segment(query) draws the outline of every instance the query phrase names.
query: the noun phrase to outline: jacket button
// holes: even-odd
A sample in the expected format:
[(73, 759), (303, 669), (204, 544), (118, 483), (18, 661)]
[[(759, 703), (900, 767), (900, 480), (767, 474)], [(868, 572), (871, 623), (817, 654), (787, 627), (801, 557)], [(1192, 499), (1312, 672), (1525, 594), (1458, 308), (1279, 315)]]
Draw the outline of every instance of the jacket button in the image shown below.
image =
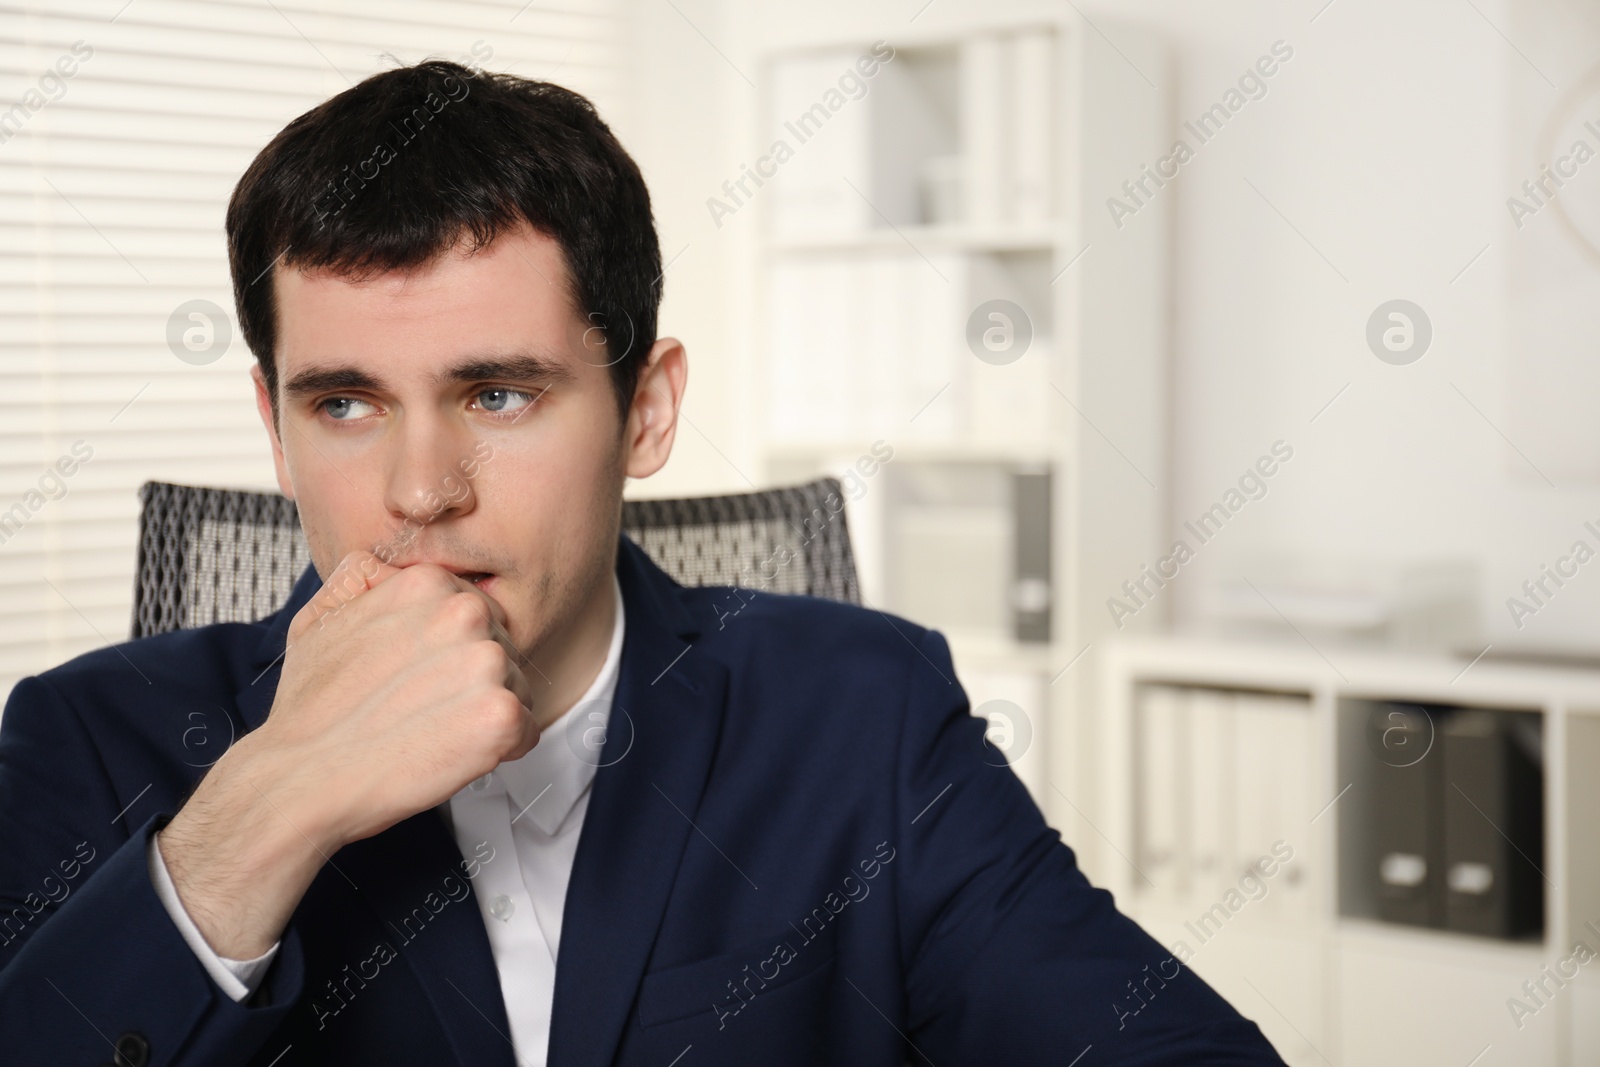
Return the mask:
[(116, 1067), (147, 1067), (150, 1053), (149, 1044), (146, 1038), (138, 1032), (131, 1031), (120, 1034), (115, 1043), (116, 1054), (115, 1061)]

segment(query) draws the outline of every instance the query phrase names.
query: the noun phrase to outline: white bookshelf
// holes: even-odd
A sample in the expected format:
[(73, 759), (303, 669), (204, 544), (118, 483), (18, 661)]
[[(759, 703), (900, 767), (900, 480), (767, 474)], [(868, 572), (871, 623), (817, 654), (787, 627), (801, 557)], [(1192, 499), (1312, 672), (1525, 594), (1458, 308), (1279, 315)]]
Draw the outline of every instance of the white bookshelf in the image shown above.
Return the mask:
[[(1104, 726), (1096, 756), (1109, 771), (1095, 805), (1096, 824), (1120, 852), (1098, 853), (1093, 878), (1113, 891), (1121, 905), (1169, 948), (1183, 938), (1193, 947), (1192, 921), (1214, 902), (1200, 892), (1153, 892), (1135, 869), (1141, 833), (1136, 703), (1151, 685), (1281, 694), (1304, 699), (1311, 740), (1300, 758), (1271, 769), (1320, 799), (1301, 829), (1312, 907), (1295, 916), (1246, 905), (1190, 962), (1194, 968), (1263, 1028), (1290, 1064), (1378, 1065), (1428, 1063), (1532, 1066), (1600, 1063), (1600, 959), (1585, 965), (1536, 1005), (1521, 987), (1571, 955), (1575, 940), (1600, 953), (1600, 939), (1584, 927), (1591, 920), (1600, 928), (1600, 865), (1592, 834), (1600, 813), (1600, 671), (1527, 666), (1449, 657), (1324, 648), (1327, 658), (1307, 645), (1251, 644), (1183, 637), (1148, 637), (1117, 640), (1108, 646), (1098, 700)], [(1359, 740), (1362, 701), (1389, 700), (1536, 712), (1543, 722), (1545, 924), (1542, 938), (1510, 941), (1383, 922), (1367, 915), (1349, 876), (1350, 855), (1372, 812), (1362, 810)], [(1507, 1002), (1513, 996), (1538, 1009), (1517, 1026)]]
[[(1098, 645), (1112, 629), (1103, 600), (1157, 552), (1166, 456), (1166, 328), (1167, 196), (1118, 231), (1104, 205), (1125, 179), (1169, 148), (1164, 46), (1150, 34), (1099, 19), (1092, 29), (1071, 12), (996, 22), (967, 8), (934, 10), (916, 24), (864, 12), (845, 37), (798, 42), (763, 53), (758, 80), (764, 101), (748, 143), (751, 160), (766, 150), (811, 95), (820, 98), (831, 75), (884, 39), (896, 54), (824, 128), (839, 143), (807, 142), (749, 204), (761, 215), (751, 250), (753, 313), (745, 322), (755, 358), (747, 386), (767, 480), (783, 483), (842, 470), (878, 440), (894, 448), (888, 476), (917, 464), (1051, 473), (1050, 628), (1048, 641), (1020, 640), (1002, 628), (938, 616), (935, 583), (992, 583), (994, 549), (977, 510), (957, 514), (934, 532), (969, 538), (963, 566), (918, 571), (930, 596), (904, 599), (908, 550), (883, 473), (847, 509), (867, 603), (937, 626), (949, 638), (959, 675), (976, 709), (994, 694), (1028, 693), (1031, 750), (1014, 765), (1052, 821), (1078, 839), (1084, 831), (1067, 800), (1092, 790), (1091, 722), (1078, 711), (1093, 682)], [(1016, 362), (993, 366), (967, 350), (965, 322), (977, 303), (999, 296), (1023, 306), (1034, 329), (1033, 346)], [(984, 618), (1005, 590), (974, 586), (950, 596)], [(939, 209), (939, 173), (960, 175), (957, 211)], [(848, 282), (822, 281), (816, 299), (805, 298), (808, 270), (824, 276), (834, 265), (850, 272)], [(997, 152), (1009, 163), (985, 170), (980, 161)]]

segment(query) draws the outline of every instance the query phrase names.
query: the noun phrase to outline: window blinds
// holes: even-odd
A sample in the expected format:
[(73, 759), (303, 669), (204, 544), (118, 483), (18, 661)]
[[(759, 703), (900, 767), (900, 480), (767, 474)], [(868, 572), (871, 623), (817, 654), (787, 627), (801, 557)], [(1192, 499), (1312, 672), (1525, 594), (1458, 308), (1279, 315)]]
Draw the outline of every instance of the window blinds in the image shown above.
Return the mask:
[[(0, 699), (19, 678), (127, 636), (132, 597), (139, 484), (151, 479), (220, 487), (275, 488), (266, 438), (255, 412), (247, 374), (253, 361), (236, 328), (222, 221), (231, 188), (257, 151), (291, 118), (376, 71), (433, 56), (556, 81), (587, 95), (617, 123), (624, 55), (623, 0), (536, 0), (528, 4), (482, 0), (205, 0), (51, 0), (0, 6)], [(224, 313), (211, 322), (196, 301), (209, 301)]]

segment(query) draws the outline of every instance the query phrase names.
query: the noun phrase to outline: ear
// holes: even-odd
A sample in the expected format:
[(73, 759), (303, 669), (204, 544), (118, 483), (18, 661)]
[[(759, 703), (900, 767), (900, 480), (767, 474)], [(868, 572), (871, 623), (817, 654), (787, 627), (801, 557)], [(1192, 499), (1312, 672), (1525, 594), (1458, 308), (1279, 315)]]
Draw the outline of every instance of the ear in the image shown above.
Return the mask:
[(687, 380), (687, 358), (683, 345), (675, 338), (659, 338), (652, 347), (638, 381), (624, 430), (625, 476), (633, 478), (645, 478), (655, 473), (667, 462), (675, 436), (678, 410), (682, 402)]
[(294, 493), (276, 423), (274, 419), (270, 393), (259, 364), (251, 366), (250, 374), (255, 388), (255, 396), (258, 413), (267, 431), (272, 450), (277, 479), (282, 494), (290, 499), (294, 499)]

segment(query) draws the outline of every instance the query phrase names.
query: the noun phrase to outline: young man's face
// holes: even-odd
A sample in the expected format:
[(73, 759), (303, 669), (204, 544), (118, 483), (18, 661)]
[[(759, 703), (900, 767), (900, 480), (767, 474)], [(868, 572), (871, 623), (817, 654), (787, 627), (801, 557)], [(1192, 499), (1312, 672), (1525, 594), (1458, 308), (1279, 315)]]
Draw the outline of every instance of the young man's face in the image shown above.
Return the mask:
[(623, 478), (650, 476), (669, 456), (686, 373), (683, 347), (668, 337), (655, 343), (625, 423), (619, 419), (613, 386), (603, 336), (579, 317), (567, 295), (563, 257), (558, 243), (524, 226), (469, 257), (453, 251), (416, 273), (379, 275), (363, 283), (276, 267), (278, 423), (274, 428), (263, 379), (256, 369), (258, 407), (272, 437), (280, 487), (296, 499), (315, 565), (325, 578), (347, 552), (365, 548), (395, 567), (430, 561), (471, 579), (504, 608), (514, 643), (529, 653), (609, 596)]

